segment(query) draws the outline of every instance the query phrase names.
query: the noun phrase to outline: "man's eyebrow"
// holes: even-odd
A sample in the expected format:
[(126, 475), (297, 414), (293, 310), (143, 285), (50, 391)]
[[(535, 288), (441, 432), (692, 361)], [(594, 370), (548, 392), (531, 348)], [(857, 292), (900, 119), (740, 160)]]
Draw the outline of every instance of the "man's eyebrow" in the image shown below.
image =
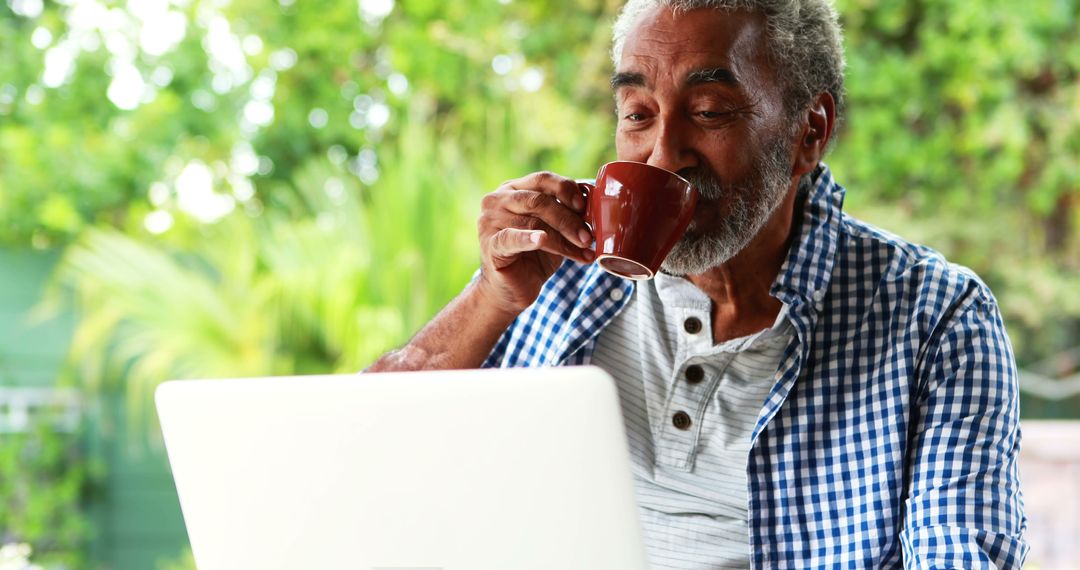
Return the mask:
[(728, 69), (721, 67), (700, 69), (688, 73), (683, 83), (687, 86), (692, 86), (711, 83), (719, 83), (731, 86), (738, 86), (739, 82), (734, 73)]
[(610, 82), (612, 90), (617, 90), (623, 87), (642, 87), (646, 86), (646, 83), (644, 75), (640, 73), (630, 72), (617, 72), (612, 77)]

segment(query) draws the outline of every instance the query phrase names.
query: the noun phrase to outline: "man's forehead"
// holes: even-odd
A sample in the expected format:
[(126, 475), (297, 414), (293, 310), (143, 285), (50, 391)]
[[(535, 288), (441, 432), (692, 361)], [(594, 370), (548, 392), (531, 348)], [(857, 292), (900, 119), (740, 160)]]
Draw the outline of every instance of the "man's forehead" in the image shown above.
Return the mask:
[(671, 78), (683, 84), (714, 83), (737, 85), (744, 69), (768, 63), (764, 56), (764, 17), (759, 14), (738, 10), (702, 9), (690, 11), (675, 11), (666, 7), (657, 7), (643, 14), (627, 36), (612, 82), (613, 88), (637, 85), (649, 87), (654, 77), (660, 74), (675, 75)]

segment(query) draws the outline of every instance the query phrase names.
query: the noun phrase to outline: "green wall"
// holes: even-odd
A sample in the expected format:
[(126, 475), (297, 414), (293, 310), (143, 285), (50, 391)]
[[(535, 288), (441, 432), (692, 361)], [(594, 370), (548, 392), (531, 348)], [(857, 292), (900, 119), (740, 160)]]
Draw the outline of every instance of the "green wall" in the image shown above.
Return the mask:
[(54, 385), (59, 368), (70, 339), (73, 324), (71, 318), (62, 318), (35, 325), (30, 322), (29, 312), (39, 299), (50, 269), (57, 261), (57, 254), (0, 250), (0, 385), (27, 387), (49, 387)]
[[(87, 454), (104, 468), (86, 505), (93, 526), (93, 538), (88, 547), (91, 570), (154, 570), (160, 562), (178, 558), (188, 542), (166, 456), (160, 441), (128, 426), (125, 401), (119, 388), (112, 388), (99, 395), (83, 395), (83, 409), (87, 422), (80, 436)], [(51, 270), (59, 257), (56, 253), (0, 250), (0, 386), (48, 388), (57, 384), (62, 362), (71, 338), (74, 318), (67, 316), (36, 324), (31, 321), (29, 313), (38, 302)]]

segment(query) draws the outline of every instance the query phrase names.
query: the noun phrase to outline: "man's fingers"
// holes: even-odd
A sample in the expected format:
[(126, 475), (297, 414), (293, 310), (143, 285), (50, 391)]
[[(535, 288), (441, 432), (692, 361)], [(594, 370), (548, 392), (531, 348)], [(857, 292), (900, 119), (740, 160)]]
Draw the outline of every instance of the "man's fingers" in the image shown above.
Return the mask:
[(537, 230), (510, 228), (505, 228), (492, 235), (490, 243), (490, 253), (494, 258), (508, 262), (520, 254), (533, 251), (544, 251), (566, 257), (585, 263), (590, 263), (594, 256), (591, 250), (576, 247), (551, 230)]
[(591, 248), (587, 247), (582, 248), (568, 241), (562, 236), (550, 230), (541, 233), (539, 237), (539, 243), (541, 251), (545, 251), (566, 257), (582, 263), (591, 263), (595, 256)]
[(531, 190), (552, 196), (572, 210), (578, 213), (583, 213), (585, 209), (585, 202), (578, 184), (572, 179), (551, 172), (543, 171), (534, 173), (507, 182), (505, 186), (519, 190)]
[[(528, 190), (516, 190), (508, 192), (508, 199), (504, 206), (506, 210), (519, 216), (537, 218), (548, 226), (556, 230), (569, 241), (580, 247), (587, 248), (591, 245), (592, 236), (580, 215), (572, 211), (557, 201), (550, 195)], [(510, 224), (520, 226), (523, 220), (518, 220), (518, 224)]]
[(531, 251), (543, 251), (587, 263), (593, 261), (592, 244), (593, 238), (580, 213), (585, 206), (580, 187), (574, 180), (548, 172), (537, 172), (505, 183), (496, 191), (484, 197), (482, 204), (482, 214), (478, 224), (481, 236), (489, 236), (488, 253), (498, 261), (509, 263), (519, 254)]

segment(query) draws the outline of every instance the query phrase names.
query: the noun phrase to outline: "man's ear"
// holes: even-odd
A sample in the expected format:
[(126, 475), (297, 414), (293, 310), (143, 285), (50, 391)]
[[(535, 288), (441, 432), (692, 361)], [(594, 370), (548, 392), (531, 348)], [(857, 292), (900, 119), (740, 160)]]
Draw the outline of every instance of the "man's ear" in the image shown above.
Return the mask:
[(829, 92), (824, 92), (819, 94), (804, 112), (801, 130), (795, 143), (792, 172), (793, 177), (799, 177), (815, 169), (824, 154), (835, 127), (836, 111), (835, 100)]

